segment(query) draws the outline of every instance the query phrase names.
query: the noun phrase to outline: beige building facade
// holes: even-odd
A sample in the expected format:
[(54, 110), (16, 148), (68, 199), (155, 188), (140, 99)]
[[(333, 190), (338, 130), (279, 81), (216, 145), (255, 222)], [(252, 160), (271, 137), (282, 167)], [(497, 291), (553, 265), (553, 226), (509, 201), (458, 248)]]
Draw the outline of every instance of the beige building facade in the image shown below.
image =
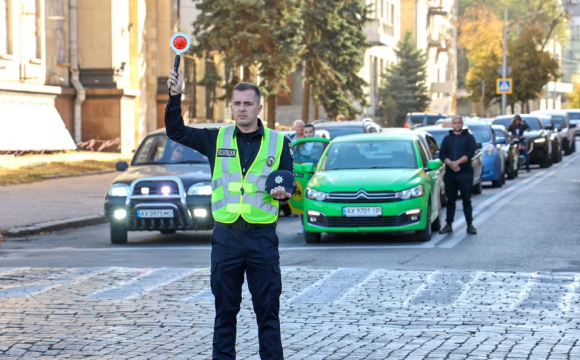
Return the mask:
[[(25, 133), (33, 132), (36, 127), (43, 128), (48, 122), (39, 118), (38, 113), (29, 111), (32, 106), (44, 106), (43, 112), (50, 115), (50, 128), (57, 132), (65, 129), (69, 137), (62, 149), (71, 147), (72, 138), (76, 144), (93, 140), (115, 144), (107, 150), (128, 153), (135, 149), (139, 142), (147, 133), (164, 125), (164, 111), (168, 96), (166, 83), (169, 70), (173, 68), (174, 55), (169, 46), (169, 39), (174, 32), (179, 31), (195, 12), (187, 2), (175, 0), (0, 0), (0, 111), (11, 108), (11, 119), (0, 119), (0, 133), (11, 131), (10, 138), (18, 137), (19, 149), (30, 150)], [(189, 82), (184, 92), (184, 116), (186, 122), (223, 121), (225, 114), (224, 102), (216, 99), (222, 95), (219, 88), (210, 92), (192, 82), (201, 80), (207, 66), (223, 67), (217, 57), (211, 61), (201, 60), (185, 53), (181, 65)], [(37, 142), (42, 142), (43, 134), (38, 134)], [(0, 151), (10, 151), (15, 149), (3, 149), (0, 141)]]

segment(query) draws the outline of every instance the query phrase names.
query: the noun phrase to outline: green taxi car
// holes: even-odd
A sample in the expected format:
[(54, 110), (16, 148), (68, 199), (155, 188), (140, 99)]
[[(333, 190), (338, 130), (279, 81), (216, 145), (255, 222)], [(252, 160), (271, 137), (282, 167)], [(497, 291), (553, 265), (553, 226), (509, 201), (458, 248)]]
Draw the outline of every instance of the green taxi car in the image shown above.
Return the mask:
[(306, 243), (315, 243), (320, 241), (322, 233), (346, 233), (401, 232), (414, 231), (417, 239), (422, 242), (430, 240), (432, 232), (440, 229), (440, 190), (442, 183), (439, 170), (442, 165), (441, 160), (429, 160), (427, 150), (415, 134), (400, 134), (379, 133), (352, 135), (337, 138), (328, 145), (316, 168), (311, 164), (300, 164), (304, 172), (314, 173), (307, 186), (303, 207), (304, 236)]

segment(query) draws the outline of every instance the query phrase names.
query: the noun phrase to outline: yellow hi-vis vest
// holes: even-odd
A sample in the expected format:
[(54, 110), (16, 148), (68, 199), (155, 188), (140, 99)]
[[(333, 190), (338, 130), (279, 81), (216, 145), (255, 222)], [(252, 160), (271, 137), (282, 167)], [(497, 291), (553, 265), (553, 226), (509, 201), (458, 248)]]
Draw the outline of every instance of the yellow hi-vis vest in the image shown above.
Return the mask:
[(282, 151), (284, 136), (277, 132), (264, 127), (264, 133), (258, 153), (254, 161), (246, 173), (245, 177), (242, 177), (240, 158), (234, 133), (235, 126), (220, 127), (216, 147), (216, 158), (212, 180), (212, 212), (214, 220), (223, 223), (234, 223), (240, 216), (249, 223), (262, 224), (272, 223), (278, 220), (279, 201), (275, 199), (265, 191), (266, 181), (270, 173), (278, 169)]

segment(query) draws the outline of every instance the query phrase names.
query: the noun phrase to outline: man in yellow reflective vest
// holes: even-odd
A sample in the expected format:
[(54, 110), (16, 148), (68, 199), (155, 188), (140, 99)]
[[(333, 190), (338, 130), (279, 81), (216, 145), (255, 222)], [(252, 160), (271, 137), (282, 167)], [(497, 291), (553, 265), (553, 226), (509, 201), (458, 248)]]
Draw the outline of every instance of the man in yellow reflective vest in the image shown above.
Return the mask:
[(216, 224), (211, 239), (211, 286), (215, 299), (216, 316), (214, 325), (213, 360), (229, 360), (237, 358), (235, 347), (237, 318), (242, 297), (242, 285), (246, 274), (258, 325), (260, 359), (277, 360), (283, 359), (279, 315), (279, 300), (282, 288), (276, 223), (278, 218), (279, 200), (287, 200), (291, 195), (281, 186), (272, 189), (270, 193), (265, 192), (267, 176), (275, 170), (293, 171), (293, 155), (290, 141), (282, 135), (265, 127), (258, 117), (262, 108), (260, 90), (252, 83), (239, 83), (232, 90), (231, 109), (236, 125), (214, 129), (197, 129), (185, 126), (181, 114), (181, 90), (183, 82), (182, 72), (171, 71), (168, 80), (170, 98), (166, 107), (165, 120), (167, 135), (172, 140), (194, 149), (208, 157), (212, 173), (212, 214)]

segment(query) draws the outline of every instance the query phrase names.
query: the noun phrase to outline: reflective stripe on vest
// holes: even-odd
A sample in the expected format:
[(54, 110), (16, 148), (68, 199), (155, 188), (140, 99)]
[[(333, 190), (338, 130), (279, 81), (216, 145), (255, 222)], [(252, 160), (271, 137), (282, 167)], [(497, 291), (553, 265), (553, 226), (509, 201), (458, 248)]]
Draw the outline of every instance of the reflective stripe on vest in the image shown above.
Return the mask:
[[(249, 223), (274, 223), (278, 217), (279, 201), (265, 193), (266, 180), (270, 173), (278, 169), (280, 159), (282, 151), (284, 136), (267, 128), (264, 128), (264, 135), (256, 158), (248, 170), (244, 179), (242, 175), (239, 154), (236, 141), (233, 135), (235, 126), (224, 127), (219, 130), (216, 151), (216, 159), (212, 181), (212, 213), (215, 220), (224, 223), (231, 223), (236, 221), (240, 215)], [(219, 153), (231, 153), (222, 149), (235, 150), (235, 155), (228, 157), (218, 157)], [(272, 163), (268, 167), (268, 159), (274, 159)]]

